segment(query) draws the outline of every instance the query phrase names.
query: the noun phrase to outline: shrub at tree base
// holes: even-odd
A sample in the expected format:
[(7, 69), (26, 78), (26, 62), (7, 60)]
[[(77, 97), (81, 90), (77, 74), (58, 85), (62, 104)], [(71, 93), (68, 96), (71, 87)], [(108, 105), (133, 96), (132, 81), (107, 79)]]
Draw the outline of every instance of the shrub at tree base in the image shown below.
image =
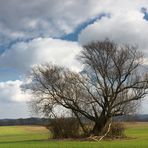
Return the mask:
[(49, 124), (47, 127), (50, 131), (52, 135), (52, 138), (75, 138), (79, 136), (79, 125), (78, 121), (74, 118), (59, 118), (51, 120), (50, 126)]
[[(52, 135), (53, 140), (54, 139), (59, 138), (76, 138), (80, 137), (82, 133), (79, 131), (81, 131), (80, 128), (78, 121), (74, 118), (66, 118), (62, 117), (60, 118), (52, 119), (50, 123), (47, 127), (50, 131)], [(125, 133), (125, 127), (123, 123), (121, 122), (113, 122), (111, 125), (109, 132), (105, 137), (112, 138), (121, 138), (125, 137), (124, 131)], [(105, 134), (108, 129), (108, 126), (106, 126), (103, 133), (102, 134), (102, 135)]]
[(120, 122), (113, 122), (111, 126), (110, 130), (108, 134), (109, 137), (123, 137), (126, 135), (124, 133), (125, 129), (124, 124)]

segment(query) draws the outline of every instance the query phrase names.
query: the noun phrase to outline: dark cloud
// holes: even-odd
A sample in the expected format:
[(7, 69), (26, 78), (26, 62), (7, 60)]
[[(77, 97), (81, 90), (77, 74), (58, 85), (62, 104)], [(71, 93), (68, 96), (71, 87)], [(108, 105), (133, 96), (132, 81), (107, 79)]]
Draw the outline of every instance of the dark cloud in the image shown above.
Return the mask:
[(59, 0), (24, 0), (0, 0), (0, 43), (1, 45), (5, 43), (6, 44), (10, 42), (8, 41), (12, 41), (18, 39), (27, 39), (39, 37), (58, 37), (64, 34), (71, 33), (77, 26), (78, 25), (89, 19), (94, 17), (101, 12), (101, 11), (97, 9), (98, 4), (99, 4), (98, 0), (92, 0), (94, 1), (88, 0), (89, 1), (83, 0), (63, 0), (65, 1)]

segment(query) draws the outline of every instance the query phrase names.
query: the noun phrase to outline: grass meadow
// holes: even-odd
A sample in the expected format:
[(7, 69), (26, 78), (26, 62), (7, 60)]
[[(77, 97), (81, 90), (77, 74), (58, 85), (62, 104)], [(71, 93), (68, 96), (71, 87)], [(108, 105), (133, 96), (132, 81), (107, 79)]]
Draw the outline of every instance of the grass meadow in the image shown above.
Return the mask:
[(0, 148), (147, 148), (148, 146), (148, 123), (136, 123), (132, 122), (134, 123), (127, 123), (125, 124), (126, 128), (125, 134), (130, 138), (119, 140), (120, 139), (97, 142), (71, 141), (65, 141), (67, 140), (60, 141), (48, 140), (49, 135), (50, 135), (47, 129), (43, 127), (37, 126), (1, 126), (0, 129)]

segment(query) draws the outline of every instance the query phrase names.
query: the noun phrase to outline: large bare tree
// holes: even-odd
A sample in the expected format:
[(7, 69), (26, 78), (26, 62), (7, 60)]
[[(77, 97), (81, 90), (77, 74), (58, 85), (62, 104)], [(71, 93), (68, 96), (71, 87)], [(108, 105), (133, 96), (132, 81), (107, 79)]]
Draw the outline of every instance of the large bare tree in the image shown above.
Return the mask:
[(79, 73), (74, 72), (62, 67), (55, 65), (49, 64), (39, 65), (33, 68), (30, 75), (31, 81), (29, 85), (27, 85), (27, 89), (31, 90), (32, 94), (36, 97), (33, 100), (34, 104), (38, 110), (48, 115), (52, 113), (57, 106), (61, 106), (67, 109), (73, 113), (78, 120), (84, 131), (87, 132), (81, 120), (84, 117), (88, 119), (94, 123), (93, 129), (89, 132), (90, 134), (99, 135), (102, 131), (105, 126), (110, 120), (113, 117), (126, 114), (132, 111), (135, 105), (136, 101), (140, 100), (145, 97), (148, 92), (148, 77), (147, 73), (141, 70), (140, 67), (143, 61), (143, 57), (141, 53), (137, 51), (137, 47), (128, 45), (119, 45), (107, 40), (101, 42), (95, 42), (88, 45), (84, 46), (78, 58), (84, 65), (84, 69)]

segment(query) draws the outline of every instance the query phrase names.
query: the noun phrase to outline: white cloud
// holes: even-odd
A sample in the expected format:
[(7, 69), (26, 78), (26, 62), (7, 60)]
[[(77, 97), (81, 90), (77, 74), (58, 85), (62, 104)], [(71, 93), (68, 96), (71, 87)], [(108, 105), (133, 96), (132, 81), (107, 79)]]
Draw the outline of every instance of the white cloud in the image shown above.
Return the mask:
[(34, 39), (28, 42), (20, 42), (15, 44), (8, 50), (3, 53), (0, 57), (0, 66), (3, 67), (9, 67), (17, 69), (23, 72), (25, 72), (31, 69), (29, 68), (35, 64), (38, 64), (47, 62), (51, 62), (62, 65), (66, 66), (72, 69), (76, 70), (80, 69), (79, 64), (75, 59), (76, 54), (77, 54), (80, 52), (81, 48), (78, 44), (77, 42), (71, 42), (58, 39), (46, 38), (36, 38), (38, 39)]
[(147, 37), (146, 39), (148, 32), (147, 28), (148, 26), (148, 20), (147, 22), (144, 18), (143, 20), (144, 14), (139, 11), (135, 11), (125, 14), (116, 15), (109, 17), (104, 17), (100, 20), (96, 21), (95, 23), (90, 25), (83, 30), (79, 36), (79, 39), (80, 43), (85, 44), (92, 41), (99, 40), (103, 40), (106, 38), (108, 38), (117, 42), (124, 43), (140, 44), (141, 47), (148, 47), (147, 41), (148, 41)]
[(19, 80), (15, 80), (17, 81), (12, 81), (0, 82), (0, 118), (15, 118), (28, 117), (32, 114), (29, 113), (29, 109), (26, 102), (27, 101), (31, 98), (31, 95), (28, 94), (21, 91), (20, 86), (23, 82)]
[[(138, 0), (134, 5), (133, 3), (134, 7), (130, 5), (127, 5), (128, 3), (127, 1), (122, 3), (123, 2), (119, 3), (119, 0), (115, 5), (110, 11), (111, 11), (111, 16), (109, 17), (104, 17), (100, 20), (98, 20), (92, 24), (83, 29), (79, 36), (79, 42), (84, 45), (89, 43), (93, 41), (102, 40), (106, 39), (107, 38), (118, 43), (128, 43), (134, 45), (138, 45), (139, 49), (143, 52), (144, 52), (145, 58), (147, 61), (148, 53), (148, 37), (147, 39), (148, 31), (148, 21), (144, 19), (144, 13), (142, 13), (140, 8), (145, 7), (146, 7), (146, 5), (142, 5), (142, 2), (148, 5), (148, 2), (144, 1), (141, 1), (141, 4)], [(119, 5), (123, 5), (120, 9)], [(116, 11), (113, 9), (117, 8)], [(131, 4), (130, 0), (129, 4)]]
[(0, 102), (2, 103), (6, 103), (19, 102), (23, 102), (29, 100), (31, 97), (31, 95), (23, 92), (20, 87), (23, 83), (23, 82), (19, 80), (14, 80), (16, 81), (12, 81), (0, 82)]

